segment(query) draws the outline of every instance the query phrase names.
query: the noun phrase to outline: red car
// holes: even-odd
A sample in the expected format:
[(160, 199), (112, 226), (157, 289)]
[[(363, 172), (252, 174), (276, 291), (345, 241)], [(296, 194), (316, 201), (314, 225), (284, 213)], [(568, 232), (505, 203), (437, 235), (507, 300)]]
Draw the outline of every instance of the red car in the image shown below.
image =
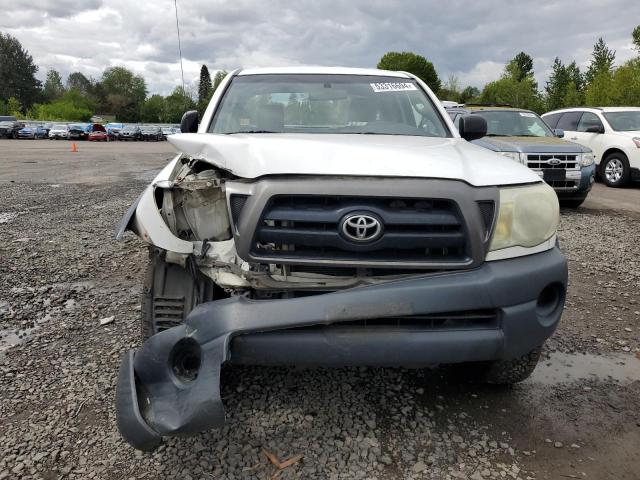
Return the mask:
[(89, 133), (88, 138), (89, 141), (107, 141), (109, 140), (107, 131), (106, 131), (105, 127), (99, 124), (93, 124), (91, 133)]

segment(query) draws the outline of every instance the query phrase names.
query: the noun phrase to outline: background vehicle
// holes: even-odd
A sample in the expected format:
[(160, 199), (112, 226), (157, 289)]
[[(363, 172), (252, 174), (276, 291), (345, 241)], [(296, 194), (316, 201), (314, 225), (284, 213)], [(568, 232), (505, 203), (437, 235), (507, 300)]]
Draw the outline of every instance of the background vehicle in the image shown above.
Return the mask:
[(122, 123), (112, 123), (105, 124), (105, 128), (108, 134), (110, 139), (117, 140), (119, 139), (120, 131), (124, 128), (124, 124)]
[(223, 425), (225, 414), (219, 390), (222, 363), (273, 365), (413, 365), (473, 362), (476, 379), (510, 384), (528, 377), (538, 360), (542, 343), (553, 333), (563, 311), (567, 278), (566, 261), (555, 244), (559, 213), (557, 195), (532, 170), (468, 141), (486, 135), (486, 120), (474, 114), (461, 118), (458, 132), (433, 93), (421, 80), (407, 73), (363, 69), (300, 67), (234, 71), (222, 81), (203, 120), (195, 110), (184, 115), (180, 134), (168, 137), (178, 152), (124, 215), (117, 237), (129, 228), (151, 245), (142, 309), (143, 347), (126, 355), (121, 366), (116, 397), (118, 427), (126, 440), (138, 448), (153, 450), (163, 435), (189, 434)]
[[(467, 106), (466, 110), (469, 114), (482, 116), (487, 122), (487, 136), (472, 142), (485, 148), (490, 149), (529, 167), (554, 188), (562, 205), (569, 207), (576, 208), (584, 202), (594, 182), (595, 168), (593, 155), (588, 148), (561, 139), (562, 131), (552, 132), (541, 118), (532, 111), (507, 107), (483, 106)], [(461, 117), (460, 108), (448, 113), (458, 121)]]
[[(0, 138), (18, 138), (18, 132), (25, 126), (24, 123), (18, 121), (14, 119), (15, 120), (8, 120), (0, 121)], [(14, 117), (3, 117), (6, 118), (16, 118)]]
[(67, 139), (69, 135), (69, 129), (68, 125), (64, 124), (54, 124), (50, 130), (48, 135), (49, 139)]
[(69, 140), (87, 140), (89, 132), (88, 131), (87, 125), (83, 124), (73, 124), (69, 125), (68, 132), (68, 136)]
[(166, 140), (168, 136), (178, 133), (179, 133), (179, 129), (175, 127), (169, 127), (163, 127), (161, 128), (162, 134), (165, 140)]
[(141, 140), (142, 138), (140, 127), (133, 125), (125, 125), (123, 129), (119, 132), (119, 140), (128, 141), (134, 141)]
[(52, 124), (48, 123), (44, 124), (40, 124), (36, 127), (36, 131), (35, 131), (37, 140), (38, 139), (46, 139), (52, 126)]
[(19, 130), (17, 134), (17, 138), (20, 139), (32, 139), (32, 140), (36, 138), (36, 127), (29, 126), (25, 126), (25, 127)]
[(147, 141), (160, 141), (164, 140), (163, 132), (160, 127), (156, 126), (141, 126), (141, 132), (142, 140)]
[(88, 138), (89, 141), (108, 141), (108, 134), (106, 128), (100, 124), (93, 124), (91, 133), (89, 133)]
[(546, 113), (542, 117), (550, 127), (564, 130), (567, 139), (589, 148), (594, 152), (598, 173), (606, 185), (613, 187), (620, 187), (626, 185), (631, 180), (640, 181), (640, 107), (611, 107), (593, 108), (581, 107), (579, 108), (564, 109)]

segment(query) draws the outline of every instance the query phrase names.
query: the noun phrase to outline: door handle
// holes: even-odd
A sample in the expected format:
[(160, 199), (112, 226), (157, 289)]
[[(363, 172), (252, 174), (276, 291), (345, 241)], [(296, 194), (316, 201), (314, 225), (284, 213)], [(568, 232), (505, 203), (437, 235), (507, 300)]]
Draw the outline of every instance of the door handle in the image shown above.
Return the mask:
[(570, 140), (576, 140), (579, 138), (575, 137), (571, 137)]

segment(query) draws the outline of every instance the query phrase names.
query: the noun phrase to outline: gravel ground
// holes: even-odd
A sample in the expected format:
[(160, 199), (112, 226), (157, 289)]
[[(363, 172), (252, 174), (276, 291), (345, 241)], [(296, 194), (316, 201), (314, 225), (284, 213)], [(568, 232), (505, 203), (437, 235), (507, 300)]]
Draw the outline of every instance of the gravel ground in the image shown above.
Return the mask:
[[(539, 377), (508, 389), (461, 383), (450, 370), (360, 369), (226, 368), (222, 395), (229, 415), (226, 428), (189, 438), (172, 438), (153, 454), (137, 453), (121, 440), (115, 426), (114, 397), (117, 371), (122, 354), (139, 344), (139, 300), (147, 250), (133, 234), (118, 243), (111, 236), (122, 213), (146, 184), (132, 175), (115, 182), (84, 184), (4, 183), (0, 192), (0, 444), (0, 479), (45, 479), (214, 478), (233, 479), (256, 478), (380, 479), (595, 478), (637, 479), (640, 463), (637, 453), (640, 434), (640, 369), (633, 363), (640, 348), (640, 254), (638, 216), (582, 209), (563, 213), (560, 239), (570, 262), (571, 279), (566, 313), (557, 334), (547, 344), (540, 372), (556, 371), (555, 381)], [(574, 369), (606, 360), (604, 375), (581, 377)], [(100, 327), (100, 319), (112, 316), (114, 321)], [(288, 460), (290, 465), (278, 470), (276, 464)]]

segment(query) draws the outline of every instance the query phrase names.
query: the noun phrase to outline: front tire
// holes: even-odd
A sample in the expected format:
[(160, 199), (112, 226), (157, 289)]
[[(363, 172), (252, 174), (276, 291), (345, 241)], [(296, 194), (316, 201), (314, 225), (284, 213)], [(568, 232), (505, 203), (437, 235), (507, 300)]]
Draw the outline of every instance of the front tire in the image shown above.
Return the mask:
[(608, 155), (601, 163), (601, 176), (604, 182), (607, 186), (616, 188), (625, 186), (629, 182), (630, 176), (630, 167), (627, 157), (623, 153), (615, 152)]
[(182, 324), (195, 305), (222, 297), (220, 290), (209, 277), (205, 276), (195, 269), (193, 274), (179, 265), (165, 262), (164, 253), (150, 247), (149, 258), (141, 298), (141, 336), (144, 341), (159, 332)]

